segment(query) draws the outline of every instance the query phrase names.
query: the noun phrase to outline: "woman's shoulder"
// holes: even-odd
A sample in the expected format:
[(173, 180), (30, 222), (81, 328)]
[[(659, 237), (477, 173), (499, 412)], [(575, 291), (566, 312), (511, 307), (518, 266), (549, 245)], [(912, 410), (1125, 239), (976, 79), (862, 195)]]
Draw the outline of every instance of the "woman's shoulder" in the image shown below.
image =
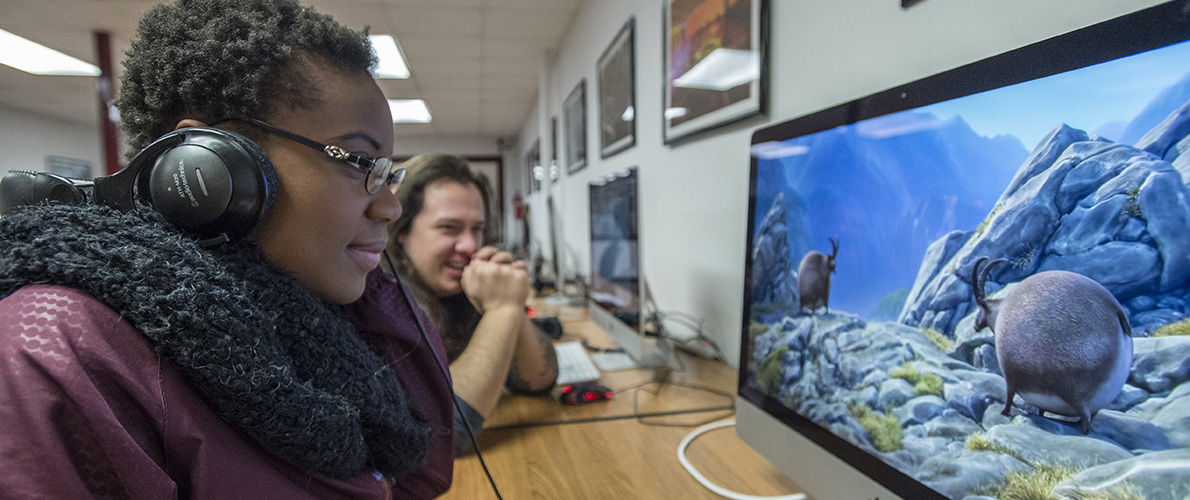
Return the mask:
[(50, 336), (78, 334), (80, 329), (87, 329), (105, 326), (109, 327), (114, 323), (119, 323), (120, 315), (98, 300), (83, 291), (65, 286), (46, 284), (31, 284), (22, 287), (0, 300), (0, 324), (9, 329), (17, 329), (22, 333), (18, 336), (27, 340)]
[(156, 358), (146, 340), (115, 311), (97, 299), (80, 290), (63, 286), (44, 284), (31, 284), (18, 289), (0, 301), (0, 352), (6, 360), (38, 365), (51, 370), (47, 375), (61, 370), (72, 371), (106, 365), (113, 365), (136, 371), (150, 370), (153, 363), (142, 363)]

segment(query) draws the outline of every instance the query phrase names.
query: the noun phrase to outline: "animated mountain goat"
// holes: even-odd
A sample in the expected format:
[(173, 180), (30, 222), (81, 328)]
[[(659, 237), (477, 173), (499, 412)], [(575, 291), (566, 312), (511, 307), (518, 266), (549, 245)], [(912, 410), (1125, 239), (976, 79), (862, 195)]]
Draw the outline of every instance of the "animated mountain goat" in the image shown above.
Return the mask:
[(1044, 271), (1025, 278), (1004, 298), (988, 299), (985, 294), (985, 282), (990, 269), (1005, 260), (1001, 258), (986, 264), (987, 258), (979, 258), (972, 273), (973, 291), (978, 308), (974, 327), (977, 332), (989, 326), (994, 334), (995, 349), (1008, 387), (1003, 414), (1009, 416), (1015, 394), (1041, 410), (1061, 415), (1081, 418), (1081, 429), (1084, 434), (1090, 431), (1092, 417), (1118, 395), (1129, 375), (1133, 356), (1131, 328), (1121, 306), (1110, 292), (1097, 282), (1080, 274), (1066, 271)]
[(799, 309), (809, 307), (811, 315), (820, 307), (825, 307), (828, 314), (829, 312), (828, 304), (831, 280), (831, 274), (835, 272), (836, 258), (838, 251), (838, 238), (829, 238), (832, 245), (832, 253), (827, 256), (816, 250), (810, 251), (804, 256), (799, 264), (797, 282), (799, 297)]

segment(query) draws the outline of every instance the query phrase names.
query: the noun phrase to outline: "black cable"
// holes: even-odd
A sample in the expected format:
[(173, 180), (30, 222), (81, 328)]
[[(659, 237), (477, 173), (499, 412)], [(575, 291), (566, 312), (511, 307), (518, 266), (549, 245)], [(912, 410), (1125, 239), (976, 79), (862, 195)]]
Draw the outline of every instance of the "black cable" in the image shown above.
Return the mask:
[[(498, 500), (503, 500), (498, 489), (482, 455), (475, 433), (466, 417), (462, 412), (459, 398), (454, 394), (452, 389), (451, 393), (456, 413), (462, 422), (486, 477)], [(444, 364), (439, 356), (434, 352), (423, 323), (418, 315), (417, 311), (404, 288), (405, 284), (398, 279), (398, 285), (403, 299), (411, 314), (414, 318), (422, 338), (439, 368), (447, 381), (451, 380), (448, 368)], [(396, 270), (386, 248), (382, 254), (392, 270)]]
[[(671, 356), (677, 364), (676, 368), (669, 371), (661, 380), (657, 379), (614, 391), (618, 394), (629, 391), (633, 391), (633, 417), (643, 425), (659, 426), (688, 427), (703, 425), (734, 414), (735, 410), (735, 396), (724, 391), (697, 384), (688, 384), (672, 381), (672, 375), (685, 372), (687, 367), (681, 356)], [(727, 414), (717, 414), (708, 419), (693, 423), (659, 423), (647, 421), (644, 419), (660, 415), (642, 415), (639, 408), (639, 394), (646, 386), (657, 384), (657, 392), (649, 392), (655, 396), (659, 395), (661, 390), (667, 385), (702, 391), (725, 398), (728, 402), (725, 407), (708, 409), (704, 411), (726, 410)], [(696, 337), (690, 340), (698, 339), (705, 342), (713, 348), (719, 360), (724, 357), (721, 351), (715, 343), (705, 336), (702, 330), (702, 320), (688, 314), (677, 312), (658, 311), (651, 319), (658, 328), (658, 337), (663, 340), (676, 341), (671, 335), (667, 335), (663, 323), (668, 320), (680, 322), (695, 332)]]
[(714, 352), (715, 359), (721, 360), (725, 360), (726, 356), (716, 343), (706, 335), (703, 329), (704, 320), (693, 315), (677, 311), (662, 311), (657, 313), (657, 321), (663, 334), (665, 330), (664, 325), (664, 321), (671, 321), (679, 323), (688, 328), (695, 333), (695, 336), (688, 339), (682, 340), (669, 336), (670, 339), (679, 345), (685, 346), (689, 349), (694, 349), (689, 345), (693, 341), (702, 341), (711, 348)]
[[(670, 380), (646, 382), (630, 388), (633, 392), (633, 417), (643, 425), (671, 427), (690, 427), (702, 425), (718, 420), (735, 413), (734, 396), (725, 392), (709, 387), (696, 384), (686, 384)], [(715, 411), (726, 410), (727, 414), (717, 414), (708, 419), (692, 423), (664, 423), (652, 422), (644, 420), (658, 415), (642, 415), (639, 408), (639, 394), (647, 385), (658, 384), (658, 391), (649, 393), (655, 396), (659, 395), (662, 388), (667, 385), (695, 390), (699, 390), (723, 397), (729, 402), (725, 407), (707, 409), (706, 411)]]
[(591, 345), (586, 338), (582, 338), (580, 342), (583, 347), (587, 350), (592, 352), (601, 353), (623, 353), (624, 349), (620, 347), (596, 347)]
[[(667, 378), (666, 380), (653, 380), (613, 391), (617, 396), (632, 390), (633, 395), (633, 418), (643, 425), (675, 427), (689, 427), (701, 425), (735, 414), (735, 398), (733, 394), (703, 385), (677, 382)], [(651, 415), (641, 413), (639, 407), (639, 394), (642, 390), (657, 397), (666, 385), (702, 391), (722, 397), (728, 401), (725, 406), (696, 410), (683, 410)], [(692, 413), (700, 413), (706, 411), (720, 411), (727, 410), (726, 414), (716, 415), (709, 419), (693, 423), (660, 423), (645, 421), (646, 418)], [(681, 368), (670, 373), (681, 373), (686, 367), (680, 356), (674, 356)], [(657, 392), (650, 392), (643, 388), (654, 384), (658, 385)]]

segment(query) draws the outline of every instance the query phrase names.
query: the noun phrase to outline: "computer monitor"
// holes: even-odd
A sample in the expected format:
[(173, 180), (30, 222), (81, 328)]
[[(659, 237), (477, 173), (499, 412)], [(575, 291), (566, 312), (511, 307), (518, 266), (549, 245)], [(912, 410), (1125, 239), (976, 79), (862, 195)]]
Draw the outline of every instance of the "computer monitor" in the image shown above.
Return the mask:
[(605, 176), (589, 183), (590, 223), (590, 318), (613, 338), (638, 366), (654, 366), (668, 362), (655, 336), (646, 335), (642, 325), (642, 318), (648, 318), (647, 301), (642, 300), (643, 280), (639, 264), (638, 187), (636, 167)]
[[(1190, 313), (1190, 17), (1184, 1), (1153, 7), (754, 132), (751, 148), (751, 172), (738, 405), (738, 435), (819, 500), (1013, 498), (1012, 489), (1034, 487), (1078, 498), (1074, 490), (1094, 490), (1105, 498), (1183, 498), (1190, 493), (1184, 472), (1190, 410), (1190, 373), (1171, 374), (1160, 359), (1184, 360)], [(1082, 292), (1099, 298), (1072, 300)], [(982, 317), (992, 328), (975, 328)]]

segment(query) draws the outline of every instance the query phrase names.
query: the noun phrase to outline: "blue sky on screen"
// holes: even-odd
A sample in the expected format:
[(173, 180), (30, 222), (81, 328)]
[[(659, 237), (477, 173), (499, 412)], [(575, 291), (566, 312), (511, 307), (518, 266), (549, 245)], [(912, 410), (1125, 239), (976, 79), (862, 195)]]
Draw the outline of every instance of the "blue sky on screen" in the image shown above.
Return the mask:
[[(1036, 145), (1060, 122), (1092, 133), (1110, 123), (1133, 118), (1160, 92), (1187, 75), (1190, 70), (1190, 42), (1184, 42), (1159, 51), (1151, 51), (1082, 69), (933, 105), (920, 109), (942, 118), (952, 118), (959, 114), (978, 133), (987, 137), (1003, 134), (1017, 136), (1028, 148)], [(1002, 111), (1012, 102), (1032, 102), (1029, 112), (1007, 117)], [(1142, 79), (1120, 79), (1117, 75), (1131, 73), (1149, 75)]]

